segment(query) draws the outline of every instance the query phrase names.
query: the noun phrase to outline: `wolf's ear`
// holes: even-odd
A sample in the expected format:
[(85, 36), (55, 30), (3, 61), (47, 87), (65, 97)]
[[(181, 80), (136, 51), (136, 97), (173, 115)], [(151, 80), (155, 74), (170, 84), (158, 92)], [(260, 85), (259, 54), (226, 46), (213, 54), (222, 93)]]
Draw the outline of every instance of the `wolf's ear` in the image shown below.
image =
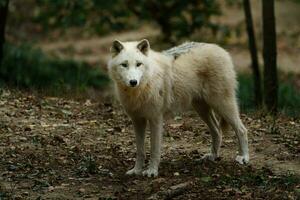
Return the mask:
[(113, 57), (117, 55), (121, 52), (124, 47), (120, 41), (119, 40), (115, 40), (113, 43), (111, 49), (110, 47), (110, 51)]
[(144, 55), (148, 55), (148, 54), (150, 47), (149, 41), (146, 39), (141, 40), (138, 44), (137, 47)]

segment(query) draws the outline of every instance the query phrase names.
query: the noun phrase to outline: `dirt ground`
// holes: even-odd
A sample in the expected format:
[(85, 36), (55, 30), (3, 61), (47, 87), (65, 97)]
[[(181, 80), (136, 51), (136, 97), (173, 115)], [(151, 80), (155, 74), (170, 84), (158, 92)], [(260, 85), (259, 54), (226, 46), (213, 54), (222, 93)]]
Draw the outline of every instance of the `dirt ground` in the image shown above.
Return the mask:
[[(138, 199), (300, 199), (300, 140), (300, 120), (281, 116), (276, 119), (256, 113), (246, 115), (242, 114), (242, 118), (249, 131), (249, 136), (251, 163), (246, 166), (240, 166), (234, 162), (237, 148), (235, 135), (231, 132), (224, 136), (221, 159), (215, 162), (202, 162), (200, 157), (209, 150), (210, 136), (206, 127), (195, 113), (191, 111), (167, 120), (165, 126), (163, 154), (158, 178), (134, 177), (125, 176), (125, 172), (133, 166), (135, 154), (134, 136), (131, 123), (118, 104), (109, 102), (96, 101), (87, 99), (73, 100), (36, 95), (18, 91), (2, 90), (0, 98), (0, 199)], [(149, 137), (146, 144), (149, 153)]]

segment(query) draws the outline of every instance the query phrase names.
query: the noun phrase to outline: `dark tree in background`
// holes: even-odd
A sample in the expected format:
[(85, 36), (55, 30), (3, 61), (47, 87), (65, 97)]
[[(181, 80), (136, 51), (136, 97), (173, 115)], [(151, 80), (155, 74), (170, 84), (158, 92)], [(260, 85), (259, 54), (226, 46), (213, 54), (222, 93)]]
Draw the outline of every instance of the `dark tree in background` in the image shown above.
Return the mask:
[(211, 22), (210, 18), (215, 15), (220, 15), (220, 10), (219, 3), (215, 0), (204, 1), (202, 0), (191, 0), (187, 1), (179, 0), (126, 0), (128, 9), (137, 16), (140, 20), (144, 20), (152, 22), (154, 21), (160, 28), (163, 35), (163, 39), (165, 42), (176, 43), (177, 39), (183, 37), (189, 36), (197, 30), (199, 30), (204, 27), (211, 28), (212, 30), (216, 29), (217, 25)]
[(256, 43), (255, 34), (253, 24), (251, 9), (251, 6), (249, 0), (243, 0), (243, 4), (247, 29), (248, 39), (249, 50), (251, 55), (251, 59), (252, 61), (251, 66), (253, 75), (254, 83), (254, 90), (255, 104), (257, 107), (261, 107), (262, 103), (261, 81), (261, 75), (260, 75), (258, 59)]
[(3, 57), (3, 47), (5, 40), (5, 33), (6, 21), (8, 10), (8, 8), (9, 0), (0, 0), (0, 65)]
[(278, 95), (278, 91), (277, 68), (277, 55), (276, 38), (275, 17), (274, 4), (274, 0), (262, 0), (262, 4), (263, 28), (263, 47), (264, 69), (264, 99), (265, 105), (268, 111), (273, 114), (277, 113)]

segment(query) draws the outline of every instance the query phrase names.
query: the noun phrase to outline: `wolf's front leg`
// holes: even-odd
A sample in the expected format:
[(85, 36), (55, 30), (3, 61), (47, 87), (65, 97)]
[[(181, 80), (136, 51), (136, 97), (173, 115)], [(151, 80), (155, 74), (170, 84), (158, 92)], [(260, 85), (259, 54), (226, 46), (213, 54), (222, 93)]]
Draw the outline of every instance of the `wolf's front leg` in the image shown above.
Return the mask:
[(158, 175), (158, 169), (160, 161), (161, 155), (162, 132), (163, 128), (163, 116), (157, 116), (159, 117), (149, 120), (150, 124), (150, 128), (151, 134), (150, 136), (151, 140), (151, 149), (150, 162), (148, 167), (147, 170), (143, 171), (143, 175), (146, 176), (151, 177), (153, 176), (154, 177)]
[(142, 169), (144, 165), (145, 157), (144, 143), (145, 135), (145, 131), (147, 122), (146, 119), (142, 118), (132, 118), (136, 139), (136, 149), (137, 147), (136, 156), (136, 160), (134, 168), (133, 168), (125, 173), (128, 175), (141, 175), (142, 173)]

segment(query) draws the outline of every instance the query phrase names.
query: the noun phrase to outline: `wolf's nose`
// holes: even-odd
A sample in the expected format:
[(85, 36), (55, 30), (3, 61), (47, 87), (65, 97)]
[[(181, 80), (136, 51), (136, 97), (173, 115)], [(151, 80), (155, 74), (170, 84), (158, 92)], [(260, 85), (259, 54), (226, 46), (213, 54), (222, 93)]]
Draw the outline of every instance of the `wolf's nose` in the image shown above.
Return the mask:
[(137, 84), (137, 80), (133, 79), (134, 80), (130, 80), (129, 82), (132, 87), (136, 86)]

